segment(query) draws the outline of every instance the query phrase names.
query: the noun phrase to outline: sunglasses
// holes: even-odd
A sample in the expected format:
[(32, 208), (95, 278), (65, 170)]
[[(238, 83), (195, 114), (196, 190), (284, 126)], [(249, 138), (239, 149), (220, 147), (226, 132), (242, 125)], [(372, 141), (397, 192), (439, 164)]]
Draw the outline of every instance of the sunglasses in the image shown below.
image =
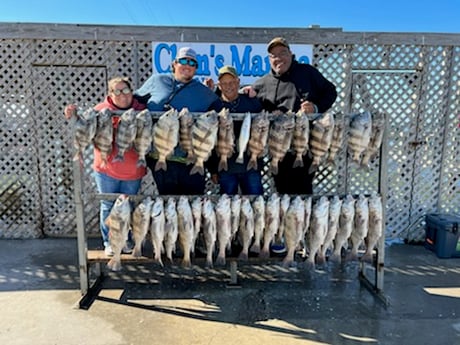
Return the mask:
[(189, 65), (191, 67), (197, 67), (198, 64), (197, 61), (185, 58), (181, 58), (176, 61), (181, 65)]
[(112, 90), (113, 94), (117, 96), (123, 93), (124, 94), (126, 95), (131, 93), (131, 89), (128, 87), (126, 87), (122, 89), (116, 89)]

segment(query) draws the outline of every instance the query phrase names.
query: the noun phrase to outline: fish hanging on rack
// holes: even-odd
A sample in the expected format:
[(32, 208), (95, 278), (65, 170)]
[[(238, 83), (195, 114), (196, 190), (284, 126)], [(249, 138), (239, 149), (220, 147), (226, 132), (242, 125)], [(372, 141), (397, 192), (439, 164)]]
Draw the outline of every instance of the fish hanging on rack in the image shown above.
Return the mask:
[(366, 236), (367, 236), (369, 223), (369, 213), (368, 198), (364, 194), (360, 194), (357, 199), (355, 204), (355, 208), (354, 227), (350, 237), (352, 248), (350, 252), (347, 257), (347, 260), (352, 261), (358, 260), (358, 251)]
[(202, 114), (196, 119), (192, 129), (192, 140), (194, 156), (196, 157), (195, 163), (190, 172), (190, 175), (197, 173), (204, 175), (204, 162), (210, 157), (211, 153), (215, 146), (217, 139), (218, 126), (219, 122), (217, 113), (213, 110)]
[(116, 200), (105, 222), (109, 229), (109, 242), (114, 254), (107, 264), (108, 268), (113, 271), (117, 271), (121, 270), (121, 257), (122, 249), (127, 241), (131, 219), (131, 207), (128, 195), (121, 194)]
[(179, 114), (179, 124), (180, 122), (179, 131), (179, 146), (187, 153), (186, 160), (187, 164), (193, 163), (195, 158), (194, 157), (192, 141), (192, 128), (194, 121), (192, 114), (189, 112), (188, 108), (184, 107)]
[(333, 133), (332, 135), (331, 142), (327, 159), (327, 164), (334, 167), (337, 165), (335, 161), (338, 153), (342, 150), (344, 142), (345, 132), (345, 117), (343, 113), (339, 113), (335, 115), (334, 121), (335, 120)]
[(279, 227), (280, 223), (280, 199), (279, 195), (275, 192), (270, 195), (266, 203), (265, 214), (266, 215), (265, 222), (265, 229), (263, 237), (263, 246), (261, 251), (259, 257), (264, 258), (268, 258), (270, 255), (270, 246), (274, 239)]
[(286, 213), (285, 220), (285, 225), (284, 236), (287, 252), (283, 260), (283, 266), (287, 267), (291, 266), (294, 262), (294, 258), (295, 252), (300, 242), (304, 227), (305, 215), (305, 206), (304, 202), (300, 196), (295, 196), (292, 201)]
[(217, 228), (216, 215), (213, 203), (209, 197), (205, 197), (203, 201), (202, 213), (203, 217), (203, 236), (206, 249), (206, 268), (213, 268), (213, 254), (215, 249), (215, 245), (217, 237)]
[(330, 202), (326, 196), (322, 196), (318, 201), (316, 201), (312, 208), (312, 213), (311, 217), (310, 230), (308, 236), (309, 254), (306, 261), (307, 267), (314, 270), (316, 262), (319, 264), (324, 264), (324, 258), (321, 254), (321, 246), (323, 245), (327, 232), (328, 226), (328, 222), (329, 208)]
[(232, 237), (231, 224), (231, 201), (230, 197), (226, 194), (222, 194), (219, 198), (216, 205), (215, 209), (217, 226), (217, 231), (218, 253), (216, 260), (216, 265), (225, 265), (226, 251), (231, 249), (231, 241)]
[(252, 120), (251, 113), (247, 112), (244, 117), (242, 123), (238, 139), (238, 155), (235, 161), (237, 163), (243, 164), (244, 160), (244, 154), (246, 151), (247, 146), (250, 138), (251, 128), (251, 122)]
[(73, 159), (76, 160), (80, 160), (80, 162), (83, 162), (83, 153), (87, 147), (91, 144), (96, 133), (97, 125), (97, 120), (98, 112), (92, 108), (89, 108), (80, 115), (77, 114), (77, 119), (75, 123), (74, 134), (74, 145), (76, 152)]
[(258, 169), (258, 164), (257, 159), (262, 157), (267, 151), (267, 146), (269, 130), (270, 122), (268, 119), (268, 114), (266, 111), (262, 111), (262, 112), (256, 115), (252, 120), (251, 128), (250, 137), (248, 144), (248, 151), (250, 158), (247, 166), (247, 170), (253, 169), (256, 170)]
[(137, 166), (146, 166), (145, 156), (151, 147), (152, 139), (152, 131), (153, 121), (149, 111), (147, 109), (140, 112), (136, 115), (136, 135), (134, 141), (134, 147), (139, 156)]
[(334, 241), (334, 248), (332, 253), (329, 259), (331, 262), (335, 262), (340, 263), (342, 260), (342, 249), (348, 249), (348, 240), (352, 232), (354, 227), (355, 207), (355, 200), (352, 195), (348, 195), (342, 200), (342, 204), (339, 217), (339, 224), (336, 235)]
[(259, 195), (252, 200), (252, 205), (254, 213), (254, 240), (252, 246), (250, 247), (250, 251), (259, 254), (261, 247), (261, 242), (263, 238), (263, 235), (265, 227), (265, 201), (263, 195)]
[(219, 120), (218, 133), (218, 137), (216, 147), (216, 152), (219, 158), (218, 171), (228, 171), (228, 166), (227, 161), (229, 157), (231, 157), (234, 152), (235, 140), (233, 120), (232, 116), (230, 116), (228, 109), (224, 108), (218, 115)]
[(361, 256), (361, 261), (365, 262), (372, 263), (372, 257), (373, 251), (378, 241), (382, 235), (383, 231), (383, 207), (381, 198), (376, 192), (372, 192), (368, 200), (369, 210), (369, 218), (368, 231), (367, 235), (365, 239), (366, 250), (362, 257)]
[(136, 112), (133, 108), (128, 109), (121, 116), (117, 127), (115, 140), (117, 151), (113, 161), (124, 161), (124, 154), (133, 147), (137, 131)]
[(334, 120), (334, 116), (331, 111), (327, 111), (314, 120), (312, 125), (310, 139), (309, 143), (310, 147), (310, 155), (312, 158), (312, 162), (309, 171), (310, 174), (316, 171), (323, 160), (326, 156), (329, 150), (334, 130), (335, 121)]
[(304, 167), (303, 157), (308, 151), (309, 147), (310, 123), (308, 115), (300, 111), (295, 115), (295, 124), (292, 142), (292, 147), (294, 151), (296, 156), (295, 160), (293, 164), (293, 168), (300, 167)]
[(180, 125), (177, 110), (171, 109), (161, 115), (153, 127), (153, 145), (154, 149), (158, 154), (158, 160), (155, 166), (155, 171), (162, 170), (167, 170), (167, 166), (166, 159), (173, 154), (175, 148), (178, 144), (179, 140), (179, 127)]
[(342, 200), (336, 194), (330, 201), (329, 209), (328, 222), (328, 228), (326, 236), (323, 244), (321, 248), (321, 257), (325, 258), (328, 250), (333, 249), (333, 243), (338, 231), (339, 223), (340, 211), (341, 213)]
[(271, 124), (269, 131), (268, 143), (270, 158), (271, 156), (270, 165), (270, 172), (275, 175), (278, 173), (278, 164), (285, 156), (291, 145), (295, 124), (295, 119), (293, 113), (283, 114), (275, 116)]
[(385, 113), (381, 112), (374, 112), (372, 120), (372, 127), (370, 139), (369, 143), (367, 147), (364, 151), (360, 164), (362, 168), (369, 169), (370, 167), (370, 161), (374, 159), (377, 155), (382, 143), (384, 131), (385, 123)]
[(132, 254), (135, 257), (140, 257), (142, 254), (142, 244), (148, 231), (150, 226), (151, 212), (153, 201), (150, 197), (146, 197), (137, 205), (132, 214), (132, 230), (133, 238), (135, 245)]
[(192, 211), (189, 200), (188, 200), (187, 196), (181, 195), (177, 203), (178, 224), (179, 236), (179, 241), (183, 253), (182, 264), (183, 267), (191, 267), (191, 255), (194, 236), (194, 225)]
[(370, 140), (372, 128), (372, 119), (370, 111), (365, 111), (351, 116), (349, 129), (348, 140), (348, 152), (351, 159), (354, 164), (360, 165), (361, 161), (361, 157), (364, 152), (368, 147)]
[(157, 196), (154, 200), (151, 210), (151, 214), (150, 233), (152, 244), (154, 252), (154, 261), (162, 266), (163, 266), (162, 258), (162, 254), (165, 252), (164, 248), (165, 226), (165, 220), (164, 203), (163, 198)]
[(176, 250), (176, 245), (178, 238), (178, 217), (176, 207), (176, 199), (170, 196), (167, 200), (165, 208), (165, 223), (164, 240), (164, 244), (166, 256), (170, 263), (173, 263), (173, 254)]
[(112, 151), (113, 145), (113, 125), (112, 114), (109, 109), (105, 108), (98, 113), (97, 120), (97, 126), (95, 135), (93, 141), (94, 147), (100, 152), (101, 160), (101, 167), (105, 167), (109, 156)]
[(243, 196), (241, 202), (241, 208), (240, 223), (238, 232), (240, 241), (242, 245), (242, 249), (238, 257), (240, 260), (247, 261), (249, 252), (249, 247), (252, 241), (254, 234), (254, 213), (249, 199), (247, 196)]

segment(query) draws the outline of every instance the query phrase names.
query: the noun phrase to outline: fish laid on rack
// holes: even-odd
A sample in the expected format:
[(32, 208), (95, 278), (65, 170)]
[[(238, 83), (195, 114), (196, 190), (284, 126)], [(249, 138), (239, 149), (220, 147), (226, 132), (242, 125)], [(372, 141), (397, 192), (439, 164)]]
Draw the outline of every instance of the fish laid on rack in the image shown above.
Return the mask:
[(285, 216), (285, 228), (284, 233), (285, 243), (287, 251), (286, 255), (283, 260), (283, 266), (287, 267), (291, 266), (294, 262), (294, 258), (295, 252), (298, 247), (302, 234), (304, 226), (305, 214), (305, 206), (304, 202), (300, 196), (296, 196), (290, 204)]
[(116, 161), (124, 161), (124, 154), (133, 147), (137, 131), (137, 124), (136, 117), (137, 111), (131, 108), (122, 113), (117, 128), (115, 141), (117, 150), (116, 155), (113, 160)]
[(187, 196), (181, 195), (177, 203), (178, 224), (179, 234), (179, 240), (183, 254), (182, 265), (185, 267), (191, 267), (191, 255), (194, 236), (194, 226), (192, 212), (190, 204)]
[(90, 107), (80, 115), (77, 114), (77, 119), (75, 124), (74, 133), (74, 146), (76, 150), (73, 160), (79, 160), (83, 162), (82, 156), (85, 149), (90, 145), (93, 140), (96, 133), (97, 125), (97, 120), (98, 112)]
[(349, 131), (348, 136), (348, 152), (352, 160), (355, 164), (360, 165), (361, 161), (361, 157), (363, 153), (368, 147), (370, 140), (372, 128), (372, 117), (370, 111), (365, 111), (360, 113), (352, 115), (350, 121)]
[(352, 195), (347, 195), (342, 201), (339, 219), (339, 225), (336, 236), (334, 240), (334, 248), (332, 253), (329, 259), (330, 261), (340, 263), (342, 258), (341, 254), (343, 248), (346, 249), (348, 248), (348, 240), (352, 232), (354, 227), (355, 207), (355, 200)]
[(257, 159), (263, 156), (267, 151), (267, 147), (268, 137), (270, 122), (268, 119), (268, 114), (266, 111), (262, 111), (262, 112), (256, 115), (252, 120), (251, 128), (250, 137), (248, 144), (248, 151), (250, 158), (247, 166), (247, 170), (253, 169), (256, 170), (258, 169)]
[(218, 171), (228, 171), (228, 166), (227, 161), (229, 157), (231, 157), (234, 152), (235, 140), (233, 120), (232, 116), (229, 115), (228, 109), (224, 108), (218, 115), (219, 122), (218, 129), (218, 137), (216, 147), (216, 152), (219, 157)]
[(140, 257), (142, 254), (142, 244), (148, 231), (150, 226), (151, 212), (153, 201), (150, 197), (146, 197), (137, 205), (132, 214), (132, 230), (133, 238), (135, 245), (132, 254), (135, 257)]
[(345, 130), (345, 117), (343, 113), (339, 113), (335, 115), (334, 122), (334, 128), (331, 140), (331, 142), (327, 159), (327, 164), (332, 166), (336, 165), (335, 161), (338, 153), (342, 149), (344, 144)]
[(310, 227), (311, 216), (312, 208), (312, 198), (307, 196), (304, 200), (304, 209), (305, 213), (304, 222), (304, 226), (302, 230), (301, 238), (302, 250), (302, 256), (305, 257), (307, 256), (307, 252), (308, 248), (307, 243), (307, 238)]
[(254, 213), (249, 199), (246, 195), (241, 198), (241, 209), (240, 222), (238, 232), (240, 241), (242, 245), (242, 249), (238, 257), (241, 260), (247, 261), (249, 253), (249, 247), (252, 241), (254, 234)]
[(217, 140), (218, 124), (218, 115), (214, 110), (202, 114), (196, 119), (192, 127), (192, 140), (194, 156), (196, 157), (195, 163), (190, 172), (190, 174), (198, 173), (204, 176), (204, 162), (210, 157), (211, 153), (215, 146)]
[(166, 203), (165, 210), (165, 223), (164, 242), (165, 252), (166, 256), (170, 263), (174, 262), (173, 261), (173, 254), (176, 250), (176, 245), (178, 237), (178, 219), (176, 207), (176, 199), (172, 197), (169, 197)]
[(240, 222), (241, 208), (241, 202), (242, 202), (241, 198), (239, 194), (235, 194), (231, 199), (231, 236), (232, 240), (236, 240), (236, 234), (237, 234)]
[(252, 246), (250, 247), (250, 251), (259, 254), (261, 247), (261, 242), (263, 238), (263, 235), (265, 227), (265, 201), (263, 196), (259, 195), (252, 201), (252, 205), (254, 213), (254, 238)]
[(293, 168), (300, 167), (304, 167), (303, 157), (307, 152), (309, 148), (310, 123), (308, 115), (302, 112), (298, 112), (295, 117), (295, 124), (292, 142), (292, 147), (296, 155), (295, 160), (293, 164)]
[(117, 271), (121, 270), (121, 257), (122, 249), (124, 246), (128, 237), (129, 229), (131, 221), (131, 208), (128, 195), (121, 194), (116, 200), (112, 208), (110, 213), (105, 222), (109, 228), (109, 241), (114, 254), (107, 264), (108, 268), (113, 271)]
[(270, 255), (270, 245), (274, 239), (279, 227), (280, 221), (280, 199), (279, 195), (275, 192), (270, 195), (266, 203), (265, 211), (266, 209), (265, 229), (263, 239), (263, 246), (261, 251), (259, 257), (264, 258), (268, 258)]
[(161, 197), (155, 197), (151, 211), (151, 217), (150, 232), (152, 244), (154, 252), (154, 261), (162, 266), (163, 266), (161, 255), (165, 252), (164, 248), (165, 228), (165, 221), (164, 202)]
[(194, 157), (192, 141), (192, 127), (194, 122), (192, 114), (189, 112), (188, 108), (184, 107), (179, 114), (179, 146), (187, 153), (186, 160), (187, 164), (193, 163), (195, 158)]
[(231, 201), (230, 197), (226, 194), (222, 194), (219, 198), (216, 205), (215, 209), (217, 226), (217, 231), (218, 253), (216, 260), (216, 265), (225, 265), (226, 253), (231, 247), (231, 240), (232, 236), (231, 225)]
[(151, 147), (152, 141), (152, 128), (153, 122), (152, 117), (148, 109), (139, 112), (136, 116), (136, 135), (134, 141), (134, 147), (137, 152), (139, 156), (138, 161), (138, 166), (146, 166), (145, 156)]
[(361, 167), (368, 169), (370, 168), (370, 161), (374, 159), (377, 155), (382, 143), (384, 131), (385, 123), (385, 113), (381, 112), (375, 112), (372, 121), (372, 126), (371, 135), (369, 143), (367, 147), (364, 151), (361, 161)]
[(243, 164), (244, 160), (244, 156), (250, 138), (251, 128), (251, 119), (252, 121), (251, 113), (247, 112), (249, 113), (246, 113), (243, 119), (239, 136), (238, 141), (238, 155), (235, 161), (237, 163)]
[(306, 261), (307, 267), (311, 269), (315, 269), (315, 263), (324, 264), (326, 258), (322, 257), (320, 249), (324, 242), (327, 233), (328, 223), (329, 206), (330, 202), (326, 196), (322, 196), (312, 207), (312, 211), (310, 229), (308, 236), (309, 254)]
[(369, 210), (369, 218), (368, 231), (367, 235), (365, 239), (366, 251), (360, 259), (365, 262), (372, 263), (372, 257), (373, 251), (378, 241), (382, 235), (383, 231), (383, 209), (381, 197), (377, 193), (373, 192), (368, 200)]
[(289, 113), (290, 114), (283, 114), (275, 116), (271, 124), (269, 131), (268, 143), (270, 158), (271, 156), (270, 165), (270, 172), (276, 175), (278, 172), (278, 163), (283, 159), (290, 147), (293, 135), (295, 124), (295, 119), (293, 114)]
[(173, 152), (179, 141), (179, 127), (180, 125), (177, 110), (171, 109), (161, 115), (153, 127), (152, 133), (154, 150), (158, 153), (158, 160), (155, 166), (155, 170), (167, 170), (167, 165), (166, 160)]
[(194, 231), (192, 243), (192, 247), (191, 249), (192, 253), (195, 253), (195, 246), (200, 232), (202, 228), (202, 211), (203, 203), (201, 197), (197, 196), (193, 198), (191, 204), (191, 208), (194, 226)]
[(354, 227), (350, 237), (352, 248), (350, 252), (347, 257), (347, 260), (354, 261), (358, 259), (358, 251), (360, 246), (363, 242), (368, 232), (369, 219), (369, 215), (368, 198), (362, 194), (360, 194), (357, 199), (355, 205), (355, 210)]
[(335, 122), (333, 113), (331, 111), (327, 111), (314, 120), (312, 124), (309, 144), (310, 150), (310, 154), (312, 158), (312, 162), (309, 171), (310, 174), (316, 171), (323, 160), (326, 156), (329, 150), (331, 143), (334, 130), (334, 126)]
[(204, 241), (206, 249), (206, 267), (211, 268), (213, 267), (213, 254), (215, 249), (215, 245), (217, 236), (217, 229), (216, 216), (214, 207), (213, 203), (210, 198), (205, 197), (203, 201), (202, 213), (203, 217), (203, 233)]
[(95, 135), (93, 141), (94, 147), (99, 150), (101, 158), (101, 167), (105, 167), (109, 156), (112, 151), (113, 143), (113, 129), (112, 114), (110, 110), (106, 108), (100, 111), (97, 117), (97, 126)]

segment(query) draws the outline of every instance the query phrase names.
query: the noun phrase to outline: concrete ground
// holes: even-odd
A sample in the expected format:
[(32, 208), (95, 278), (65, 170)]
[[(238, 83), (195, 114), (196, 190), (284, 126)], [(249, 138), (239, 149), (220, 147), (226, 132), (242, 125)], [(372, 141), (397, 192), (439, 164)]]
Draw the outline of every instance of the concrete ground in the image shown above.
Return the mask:
[(70, 345), (179, 344), (239, 345), (276, 344), (428, 344), (447, 345), (460, 344), (460, 259), (440, 259), (422, 246), (406, 245), (392, 245), (386, 249), (384, 294), (390, 302), (387, 308), (359, 282), (358, 265), (354, 263), (307, 272), (302, 265), (287, 269), (281, 267), (278, 262), (239, 265), (239, 288), (228, 288), (229, 269), (206, 269), (201, 265), (194, 265), (192, 269), (184, 269), (177, 266), (159, 267), (153, 264), (125, 264), (121, 272), (108, 274), (96, 299), (87, 311), (75, 307), (81, 297), (80, 290), (76, 239), (45, 239), (41, 240), (0, 240), (0, 305), (2, 310), (0, 325), (0, 344)]

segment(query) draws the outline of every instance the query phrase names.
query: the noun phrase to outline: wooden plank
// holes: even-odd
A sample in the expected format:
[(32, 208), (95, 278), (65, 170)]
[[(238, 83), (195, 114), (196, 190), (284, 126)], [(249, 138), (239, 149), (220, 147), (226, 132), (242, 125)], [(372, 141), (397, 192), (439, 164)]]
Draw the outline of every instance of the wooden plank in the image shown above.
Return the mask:
[[(88, 250), (87, 253), (87, 258), (88, 262), (107, 262), (112, 258), (107, 256), (106, 256), (103, 250)], [(142, 256), (140, 257), (135, 257), (130, 254), (122, 254), (120, 259), (124, 262), (154, 262), (153, 257)]]

